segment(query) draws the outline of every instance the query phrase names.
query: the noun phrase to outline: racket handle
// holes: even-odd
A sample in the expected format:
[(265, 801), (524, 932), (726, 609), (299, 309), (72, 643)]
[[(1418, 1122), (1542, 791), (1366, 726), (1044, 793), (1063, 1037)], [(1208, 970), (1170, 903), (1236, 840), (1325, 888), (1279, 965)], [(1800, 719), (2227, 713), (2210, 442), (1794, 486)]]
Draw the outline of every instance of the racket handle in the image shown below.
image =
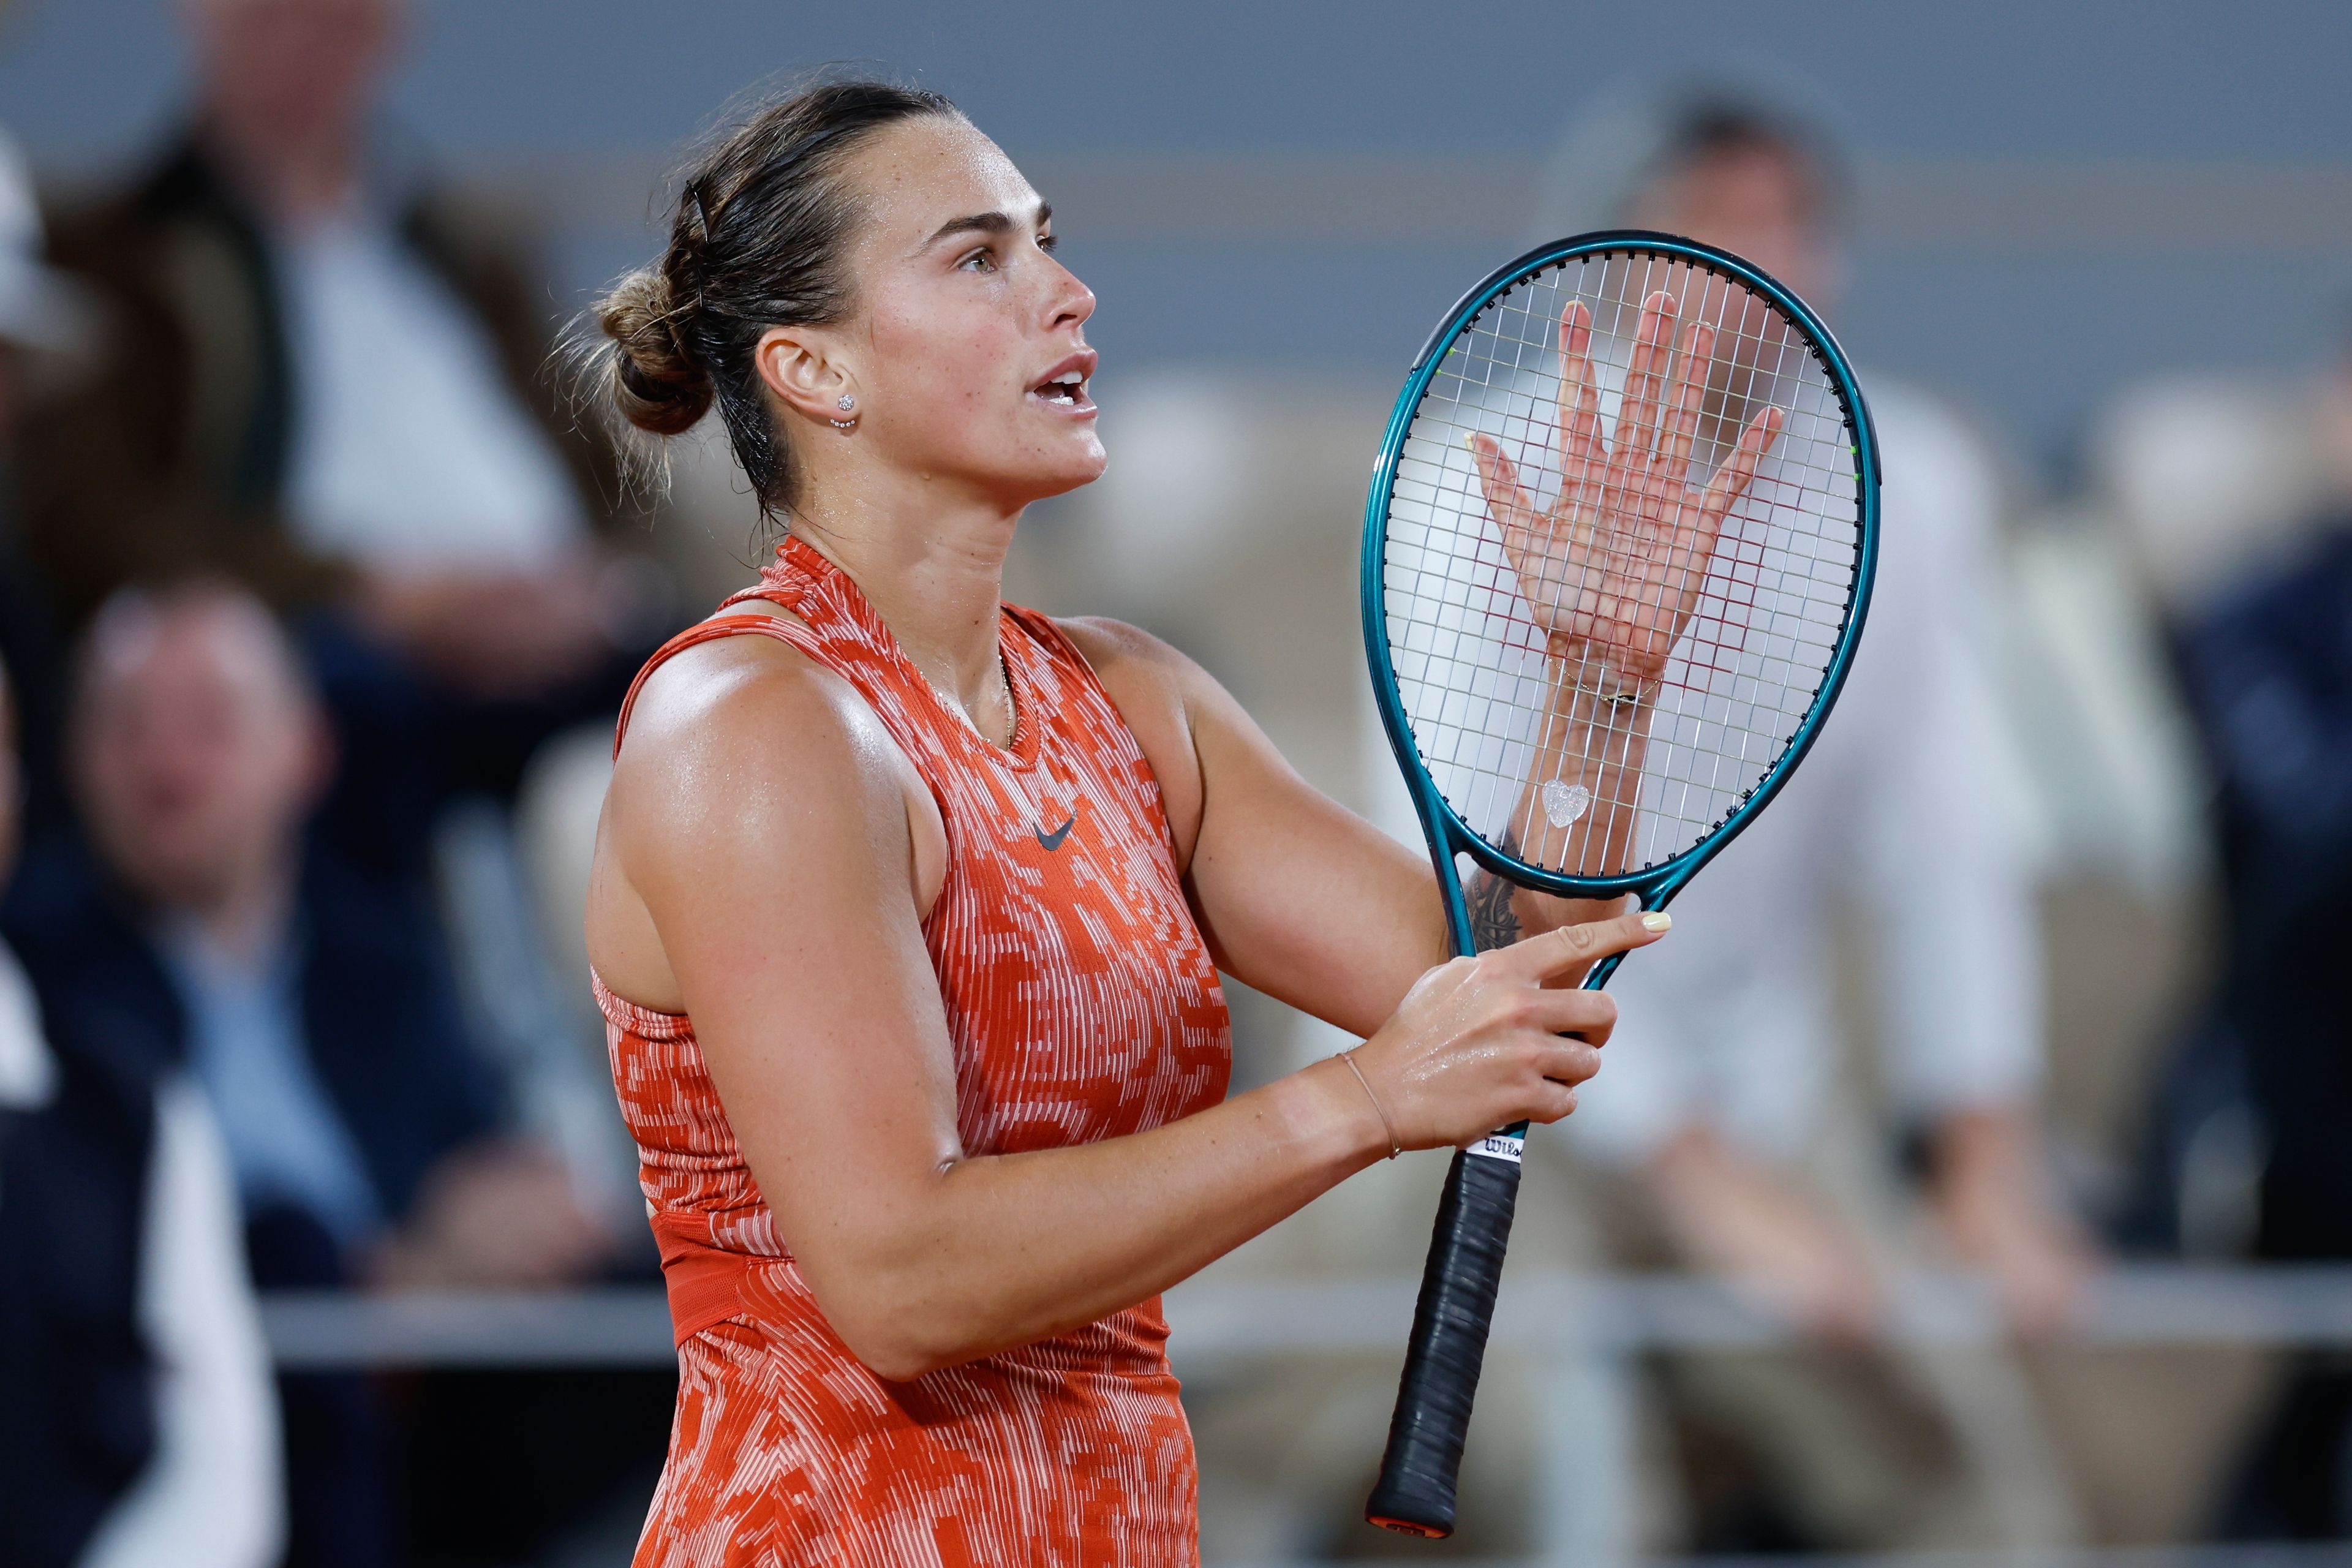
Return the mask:
[(1366, 1505), (1368, 1521), (1402, 1532), (1438, 1539), (1453, 1533), (1458, 1470), (1488, 1334), (1521, 1175), (1517, 1161), (1456, 1152), (1439, 1208), (1380, 1479)]

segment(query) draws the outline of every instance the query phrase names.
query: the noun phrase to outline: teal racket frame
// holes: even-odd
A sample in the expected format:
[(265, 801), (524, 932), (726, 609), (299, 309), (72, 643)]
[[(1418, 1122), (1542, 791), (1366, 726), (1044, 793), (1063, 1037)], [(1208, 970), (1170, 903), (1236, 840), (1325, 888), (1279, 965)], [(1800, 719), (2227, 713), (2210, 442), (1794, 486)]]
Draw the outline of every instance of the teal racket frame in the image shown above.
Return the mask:
[[(1646, 910), (1659, 909), (1767, 805), (1809, 751), (1845, 680), (1866, 617), (1878, 553), (1880, 471), (1874, 428), (1848, 361), (1825, 323), (1789, 289), (1748, 263), (1710, 246), (1650, 231), (1612, 229), (1540, 246), (1498, 269), (1461, 298), (1417, 356), (1385, 429), (1365, 510), (1360, 585), (1362, 633), (1383, 728), (1407, 777), (1444, 892), (1448, 922), (1457, 952), (1471, 953), (1467, 910), (1454, 857), (1465, 852), (1480, 866), (1526, 887), (1572, 898), (1610, 898), (1634, 892)], [(1386, 635), (1385, 535), (1398, 463), (1424, 391), (1451, 347), (1495, 298), (1533, 273), (1602, 251), (1687, 259), (1732, 275), (1788, 313), (1819, 353), (1849, 414), (1860, 497), (1858, 584), (1823, 681), (1779, 763), (1723, 823), (1686, 851), (1652, 868), (1612, 877), (1581, 878), (1557, 873), (1506, 858), (1467, 826), (1436, 787), (1412, 736), (1390, 658)], [(1613, 959), (1600, 973), (1601, 981), (1616, 966)]]
[[(1612, 229), (1539, 246), (1494, 272), (1458, 300), (1417, 356), (1384, 433), (1366, 507), (1360, 587), (1363, 637), (1381, 721), (1413, 795), (1441, 889), (1452, 945), (1460, 955), (1476, 952), (1457, 857), (1520, 886), (1576, 899), (1637, 895), (1644, 910), (1660, 910), (1769, 804), (1811, 747), (1847, 677), (1866, 617), (1877, 563), (1880, 473), (1874, 427), (1845, 355), (1821, 318), (1784, 286), (1738, 257), (1687, 239), (1647, 231)], [(1507, 857), (1468, 827), (1437, 787), (1414, 742), (1389, 653), (1386, 602), (1386, 529), (1401, 457), (1427, 386), (1454, 346), (1496, 298), (1531, 275), (1597, 252), (1683, 260), (1730, 276), (1775, 305), (1798, 327), (1826, 369), (1845, 412), (1859, 493), (1858, 576), (1822, 681), (1778, 763), (1720, 822), (1688, 849), (1653, 868), (1612, 877), (1584, 878), (1552, 872)], [(1456, 1152), (1441, 1202), (1381, 1476), (1367, 1506), (1367, 1519), (1389, 1528), (1426, 1536), (1449, 1535), (1454, 1525), (1456, 1478), (1516, 1202), (1527, 1125), (1520, 1122)], [(1622, 954), (1593, 966), (1585, 988), (1604, 987)]]

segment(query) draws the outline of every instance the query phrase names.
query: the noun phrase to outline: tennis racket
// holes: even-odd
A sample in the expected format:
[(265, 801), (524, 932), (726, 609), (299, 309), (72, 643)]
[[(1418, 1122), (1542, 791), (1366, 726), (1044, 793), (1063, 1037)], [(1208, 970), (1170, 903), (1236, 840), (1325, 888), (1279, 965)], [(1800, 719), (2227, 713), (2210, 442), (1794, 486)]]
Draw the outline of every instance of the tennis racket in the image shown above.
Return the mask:
[[(1383, 722), (1423, 823), (1458, 953), (1515, 940), (1514, 889), (1589, 899), (1632, 895), (1658, 910), (1767, 805), (1808, 750), (1838, 693), (1864, 624), (1875, 559), (1879, 468), (1868, 412), (1844, 357), (1821, 320), (1784, 287), (1731, 254), (1666, 235), (1619, 230), (1544, 245), (1486, 278), (1448, 313), (1414, 363), (1385, 433), (1368, 503), (1362, 562), (1363, 629)], [(1381, 1477), (1366, 1510), (1372, 1523), (1434, 1538), (1453, 1531), (1456, 1479), (1519, 1185), (1525, 1122), (1456, 1152), (1440, 1205)], [(1611, 957), (1583, 982), (1600, 988), (1620, 961)]]

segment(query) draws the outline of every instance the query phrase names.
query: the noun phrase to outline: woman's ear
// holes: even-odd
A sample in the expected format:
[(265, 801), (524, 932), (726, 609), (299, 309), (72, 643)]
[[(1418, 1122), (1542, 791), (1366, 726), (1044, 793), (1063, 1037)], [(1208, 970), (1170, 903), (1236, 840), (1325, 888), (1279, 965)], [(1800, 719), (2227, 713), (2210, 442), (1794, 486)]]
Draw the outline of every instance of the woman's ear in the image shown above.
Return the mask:
[(765, 331), (755, 345), (754, 361), (761, 380), (779, 401), (793, 411), (817, 422), (838, 418), (841, 397), (855, 395), (854, 380), (845, 366), (833, 357), (824, 333), (814, 329), (774, 327)]

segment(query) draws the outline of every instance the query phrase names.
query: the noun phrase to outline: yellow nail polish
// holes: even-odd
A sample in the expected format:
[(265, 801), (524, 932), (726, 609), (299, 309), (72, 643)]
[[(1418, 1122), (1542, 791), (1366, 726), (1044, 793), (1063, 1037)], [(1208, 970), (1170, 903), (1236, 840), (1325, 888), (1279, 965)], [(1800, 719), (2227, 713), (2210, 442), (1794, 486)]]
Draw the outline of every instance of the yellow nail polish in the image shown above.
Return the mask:
[(1652, 931), (1664, 931), (1672, 928), (1673, 919), (1670, 914), (1661, 911), (1643, 914), (1641, 922), (1645, 929)]

